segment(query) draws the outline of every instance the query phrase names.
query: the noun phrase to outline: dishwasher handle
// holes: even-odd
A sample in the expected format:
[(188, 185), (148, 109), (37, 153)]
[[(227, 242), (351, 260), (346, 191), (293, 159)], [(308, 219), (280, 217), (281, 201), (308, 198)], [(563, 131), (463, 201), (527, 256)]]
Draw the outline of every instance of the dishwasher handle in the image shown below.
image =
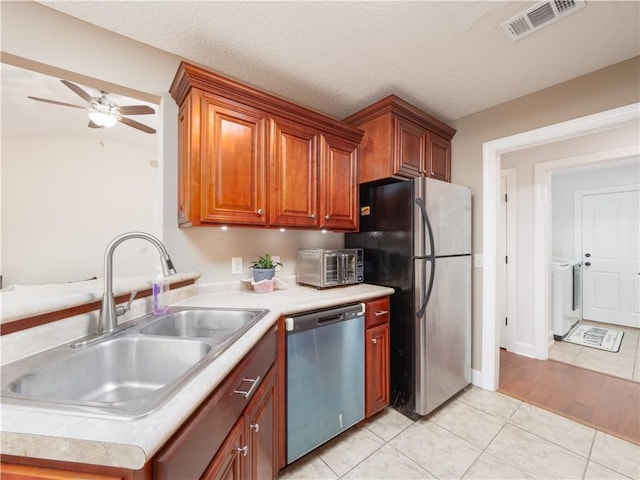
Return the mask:
[(337, 315), (332, 315), (323, 317), (319, 317), (317, 320), (317, 325), (321, 325), (339, 322), (344, 320), (344, 315), (340, 314), (335, 314)]
[(319, 328), (340, 322), (347, 321), (360, 316), (364, 316), (364, 310), (361, 304), (349, 305), (319, 311), (313, 311), (285, 318), (285, 330), (287, 334), (293, 334), (315, 328)]

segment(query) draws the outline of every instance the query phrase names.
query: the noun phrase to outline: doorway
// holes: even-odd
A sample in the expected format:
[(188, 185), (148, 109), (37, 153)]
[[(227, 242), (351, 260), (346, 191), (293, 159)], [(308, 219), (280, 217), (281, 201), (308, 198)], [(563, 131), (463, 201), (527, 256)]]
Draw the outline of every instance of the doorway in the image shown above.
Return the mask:
[[(551, 215), (551, 253), (557, 260), (579, 265), (583, 278), (584, 292), (580, 288), (580, 296), (583, 300), (577, 310), (581, 315), (569, 315), (581, 319), (580, 325), (594, 328), (592, 333), (599, 334), (607, 328), (622, 332), (622, 343), (617, 351), (608, 352), (555, 339), (548, 347), (549, 359), (638, 382), (640, 378), (640, 371), (635, 365), (638, 352), (637, 346), (640, 330), (629, 321), (637, 307), (637, 295), (631, 289), (638, 285), (637, 237), (638, 223), (638, 185), (628, 185), (640, 177), (640, 157), (550, 171)], [(555, 282), (560, 279), (554, 273), (552, 286), (557, 287)], [(568, 333), (554, 329), (554, 336)]]
[[(500, 156), (505, 153), (591, 133), (629, 124), (638, 120), (639, 104), (633, 104), (604, 112), (488, 142), (483, 145), (483, 246), (484, 266), (483, 270), (482, 335), (482, 370), (475, 378), (474, 383), (488, 390), (495, 390), (499, 382), (499, 352), (500, 330), (498, 326), (496, 285), (498, 264), (497, 253), (497, 228), (499, 216), (499, 184)], [(535, 247), (533, 254), (536, 261), (533, 273), (535, 279), (534, 298), (534, 315), (537, 320), (534, 326), (534, 335), (536, 356), (542, 359), (547, 359), (547, 334), (546, 321), (548, 317), (547, 299), (549, 284), (549, 266), (544, 259), (549, 258), (548, 233), (548, 199), (547, 170), (542, 165), (536, 165), (536, 175), (535, 192), (536, 198), (542, 199), (543, 207), (535, 212), (536, 229), (535, 234)], [(614, 157), (637, 155), (640, 149), (636, 146), (609, 151), (609, 159), (614, 152)], [(568, 165), (585, 163), (584, 159), (579, 160), (565, 159)], [(591, 158), (591, 162), (604, 160), (596, 155)]]

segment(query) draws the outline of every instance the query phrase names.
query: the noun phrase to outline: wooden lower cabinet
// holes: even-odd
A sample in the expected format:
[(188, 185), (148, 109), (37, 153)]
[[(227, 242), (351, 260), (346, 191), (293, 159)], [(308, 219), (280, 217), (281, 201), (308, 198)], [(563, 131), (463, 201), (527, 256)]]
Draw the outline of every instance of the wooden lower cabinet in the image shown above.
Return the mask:
[(369, 417), (388, 406), (390, 402), (389, 331), (389, 297), (370, 301), (366, 303), (365, 323), (366, 327), (365, 334), (365, 417)]
[(244, 417), (241, 417), (230, 432), (217, 454), (203, 475), (201, 480), (217, 480), (224, 479), (243, 480), (245, 477), (245, 469), (247, 450), (245, 435)]
[(207, 480), (230, 479), (257, 479), (264, 480), (277, 478), (277, 430), (276, 425), (277, 413), (276, 388), (277, 372), (275, 366), (266, 377), (247, 408), (245, 413), (236, 423), (202, 478)]

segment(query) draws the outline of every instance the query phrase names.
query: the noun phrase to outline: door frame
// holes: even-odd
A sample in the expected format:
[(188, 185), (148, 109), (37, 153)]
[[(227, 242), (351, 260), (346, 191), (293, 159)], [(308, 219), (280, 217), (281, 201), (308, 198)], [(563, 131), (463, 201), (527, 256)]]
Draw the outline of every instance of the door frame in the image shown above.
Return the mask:
[[(516, 237), (516, 224), (517, 220), (516, 215), (517, 207), (516, 168), (506, 168), (500, 170), (500, 177), (506, 179), (506, 192), (508, 201), (506, 203), (506, 226), (500, 222), (498, 223), (499, 235), (506, 235), (506, 250), (504, 253), (508, 259), (505, 269), (499, 269), (498, 276), (505, 272), (506, 278), (504, 284), (505, 288), (504, 292), (496, 291), (498, 305), (506, 305), (505, 313), (507, 318), (511, 320), (511, 328), (507, 328), (506, 343), (505, 347), (509, 351), (513, 351), (515, 342), (515, 324), (517, 300), (516, 294), (517, 290)], [(503, 254), (499, 252), (499, 259)], [(500, 323), (502, 326), (502, 321), (500, 318)]]
[[(483, 280), (482, 309), (482, 360), (481, 371), (474, 374), (474, 384), (491, 391), (495, 391), (499, 383), (499, 332), (496, 316), (497, 297), (496, 292), (497, 253), (496, 249), (497, 223), (499, 216), (499, 178), (501, 155), (506, 153), (617, 127), (640, 119), (640, 102), (629, 105), (490, 141), (483, 144), (483, 231), (482, 235), (484, 260), (482, 276)], [(547, 253), (549, 247), (544, 240), (548, 239), (549, 227), (543, 228), (547, 222), (549, 181), (547, 172), (542, 173), (536, 169), (536, 179), (542, 174), (543, 180), (541, 186), (536, 182), (535, 196), (537, 205), (542, 204), (543, 208), (537, 208), (534, 217), (534, 226), (543, 225), (541, 229), (535, 228), (536, 236), (542, 236), (542, 245), (534, 251), (536, 263), (534, 274), (535, 282), (535, 319), (545, 318), (548, 308), (546, 304), (549, 270), (547, 263), (542, 255)], [(542, 345), (546, 352), (545, 331), (540, 322), (535, 322), (535, 339), (542, 337)], [(635, 147), (636, 154), (640, 151), (640, 147)]]

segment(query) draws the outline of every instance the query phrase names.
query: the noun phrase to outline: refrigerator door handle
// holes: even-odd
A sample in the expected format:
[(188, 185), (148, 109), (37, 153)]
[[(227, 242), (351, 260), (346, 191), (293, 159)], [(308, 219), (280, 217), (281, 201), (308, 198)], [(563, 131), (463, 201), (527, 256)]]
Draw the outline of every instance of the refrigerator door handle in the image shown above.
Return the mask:
[(433, 231), (430, 223), (429, 218), (424, 202), (423, 198), (418, 198), (414, 201), (420, 209), (424, 223), (426, 225), (429, 238), (430, 250), (430, 254), (427, 256), (435, 256), (435, 245)]
[(435, 274), (435, 258), (424, 259), (426, 260), (424, 261), (431, 262), (431, 272), (428, 286), (427, 291), (420, 308), (416, 313), (417, 318), (423, 318), (424, 314), (430, 298), (432, 292)]

